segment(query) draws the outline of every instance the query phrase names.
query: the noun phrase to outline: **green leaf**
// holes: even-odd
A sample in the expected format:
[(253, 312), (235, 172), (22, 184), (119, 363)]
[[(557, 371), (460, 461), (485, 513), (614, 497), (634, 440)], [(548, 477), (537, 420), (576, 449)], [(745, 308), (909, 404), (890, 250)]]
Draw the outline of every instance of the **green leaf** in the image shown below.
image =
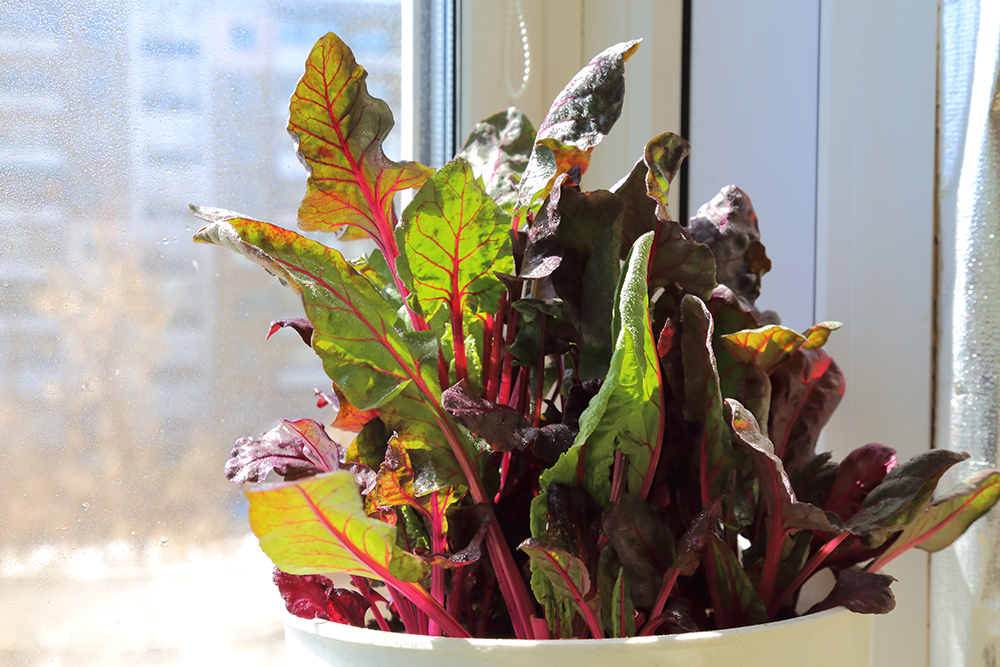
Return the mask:
[(404, 248), (412, 279), (412, 287), (431, 326), (443, 324), (449, 314), (461, 316), (477, 311), (480, 303), (493, 307), (504, 289), (503, 284), (493, 272), (510, 273), (514, 270), (509, 237), (510, 219), (489, 197), (467, 161), (458, 158), (445, 165), (424, 184), (404, 212), (398, 236)]
[(969, 454), (940, 449), (934, 449), (920, 454), (890, 471), (879, 485), (868, 494), (858, 511), (847, 523), (847, 529), (855, 534), (864, 536), (866, 546), (875, 547), (881, 545), (893, 533), (902, 530), (918, 518), (930, 502), (937, 484), (943, 474), (954, 465), (968, 458)]
[(354, 476), (345, 470), (303, 479), (293, 483), (246, 485), (246, 494), (250, 503), (249, 516), (252, 529), (259, 539), (261, 548), (279, 569), (290, 574), (321, 574), (327, 576), (340, 573), (377, 578), (391, 584), (410, 601), (432, 618), (451, 636), (467, 637), (468, 633), (418, 582), (427, 575), (427, 566), (420, 558), (396, 547), (396, 527), (366, 516)]
[(614, 637), (629, 637), (634, 636), (636, 631), (635, 622), (635, 608), (631, 598), (630, 589), (630, 579), (626, 574), (624, 569), (620, 569), (613, 589), (611, 611), (611, 623)]
[(393, 233), (393, 196), (396, 191), (420, 186), (434, 171), (416, 162), (395, 163), (383, 154), (382, 143), (393, 126), (392, 114), (385, 102), (368, 94), (366, 82), (367, 72), (357, 64), (349, 47), (332, 33), (327, 33), (313, 48), (306, 62), (306, 70), (291, 99), (288, 130), (296, 139), (296, 148), (309, 170), (307, 191), (299, 211), (299, 223), (302, 229), (339, 232), (344, 240), (371, 237), (391, 262), (396, 255)]
[(327, 374), (356, 408), (365, 410), (379, 406), (400, 392), (409, 383), (419, 378), (419, 361), (393, 326), (398, 314), (368, 280), (359, 274), (338, 252), (283, 228), (229, 214), (233, 217), (217, 217), (195, 235), (195, 240), (227, 247), (259, 264), (301, 294), (309, 321), (314, 325), (313, 348), (322, 359)]
[[(591, 580), (590, 575), (583, 561), (566, 551), (553, 546), (542, 540), (530, 538), (522, 542), (518, 548), (528, 554), (533, 570), (543, 575), (559, 603), (566, 605), (571, 604), (585, 615), (584, 608), (589, 608), (587, 599), (591, 590)], [(565, 622), (560, 622), (560, 636), (567, 636)], [(540, 593), (536, 589), (536, 596)], [(552, 624), (550, 619), (550, 629)]]
[(496, 203), (507, 212), (511, 211), (515, 202), (518, 184), (525, 169), (534, 144), (535, 131), (527, 117), (517, 109), (512, 107), (504, 111), (497, 113), (477, 123), (457, 157), (463, 158), (470, 163), (477, 177), (482, 179), (485, 189)]
[[(366, 515), (355, 477), (346, 470), (319, 475), (290, 483), (246, 485), (246, 494), (250, 504), (249, 515), (251, 526), (259, 539), (261, 548), (281, 570), (291, 574), (319, 574), (342, 573), (378, 578), (389, 578), (389, 564), (394, 558), (418, 560), (410, 554), (394, 550), (396, 531), (394, 526), (370, 518)], [(424, 574), (417, 571), (417, 577), (408, 581), (418, 581)]]
[(637, 240), (627, 263), (616, 300), (614, 333), (617, 340), (608, 373), (600, 389), (580, 418), (580, 429), (571, 448), (563, 454), (554, 466), (543, 473), (540, 480), (543, 488), (555, 482), (584, 487), (602, 507), (610, 502), (610, 483), (608, 475), (617, 448), (629, 457), (628, 492), (643, 496), (648, 489), (650, 471), (657, 460), (662, 437), (661, 386), (659, 363), (650, 326), (645, 276), (648, 254), (653, 238), (650, 233)]
[(870, 569), (874, 570), (913, 546), (929, 552), (936, 552), (949, 546), (965, 532), (969, 526), (993, 507), (1000, 498), (1000, 471), (990, 469), (979, 473), (924, 509), (898, 536)]
[(730, 548), (717, 535), (709, 534), (707, 547), (712, 557), (715, 572), (709, 572), (705, 575), (715, 579), (721, 608), (714, 610), (720, 629), (765, 623), (767, 619), (766, 608), (749, 577)]

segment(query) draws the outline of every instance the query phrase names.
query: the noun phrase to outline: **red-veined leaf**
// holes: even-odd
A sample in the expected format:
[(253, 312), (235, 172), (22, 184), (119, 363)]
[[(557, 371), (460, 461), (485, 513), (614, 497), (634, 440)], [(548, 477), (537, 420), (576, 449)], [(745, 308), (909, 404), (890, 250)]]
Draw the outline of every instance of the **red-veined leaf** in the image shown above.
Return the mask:
[(603, 633), (593, 614), (593, 610), (588, 601), (591, 590), (591, 580), (590, 575), (583, 561), (564, 550), (554, 547), (542, 540), (530, 538), (520, 544), (519, 549), (527, 553), (532, 563), (547, 579), (558, 596), (567, 601), (572, 600), (581, 614), (586, 620), (595, 638), (601, 638)]
[(903, 552), (914, 547), (930, 552), (936, 552), (950, 545), (967, 530), (970, 525), (992, 508), (1000, 497), (1000, 471), (990, 469), (983, 471), (962, 484), (945, 496), (935, 501), (916, 516), (890, 545), (867, 569), (876, 571)]
[(418, 187), (433, 173), (431, 169), (413, 161), (405, 164), (392, 162), (383, 154), (382, 143), (393, 126), (392, 114), (385, 102), (368, 94), (366, 82), (367, 73), (355, 60), (350, 48), (333, 33), (327, 33), (313, 48), (306, 62), (305, 73), (291, 98), (288, 130), (297, 140), (296, 148), (309, 170), (307, 193), (299, 210), (299, 225), (306, 230), (340, 231), (345, 239), (372, 237), (390, 262), (397, 256), (393, 233), (392, 201), (394, 193), (403, 189)]
[(711, 558), (708, 562), (714, 567), (714, 571), (709, 571), (705, 575), (715, 579), (719, 602), (714, 610), (719, 629), (766, 623), (766, 609), (752, 582), (735, 555), (728, 545), (713, 533), (708, 535), (706, 547)]
[(260, 547), (281, 570), (290, 574), (321, 574), (342, 573), (380, 579), (391, 584), (453, 636), (469, 635), (418, 582), (425, 576), (426, 566), (420, 559), (395, 547), (396, 527), (367, 517), (353, 475), (342, 471), (319, 475), (295, 482), (246, 486), (246, 494), (250, 504), (249, 515), (251, 526), (260, 541)]
[(889, 585), (896, 580), (888, 575), (866, 571), (859, 568), (848, 568), (839, 573), (834, 589), (824, 600), (808, 610), (808, 614), (843, 606), (856, 613), (875, 614), (885, 614), (895, 609), (895, 599)]
[(737, 362), (761, 366), (767, 373), (771, 373), (777, 366), (788, 359), (799, 349), (814, 349), (824, 345), (830, 333), (842, 326), (840, 322), (825, 322), (810, 328), (805, 334), (800, 334), (786, 327), (778, 325), (770, 325), (757, 329), (742, 331), (722, 337), (723, 344)]

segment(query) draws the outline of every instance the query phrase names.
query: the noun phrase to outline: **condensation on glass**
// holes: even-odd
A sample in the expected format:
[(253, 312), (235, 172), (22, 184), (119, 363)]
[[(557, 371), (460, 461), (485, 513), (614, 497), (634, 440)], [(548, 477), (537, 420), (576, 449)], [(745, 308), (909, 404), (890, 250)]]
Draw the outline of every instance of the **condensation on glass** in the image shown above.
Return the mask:
[(280, 664), (282, 628), (268, 617), (280, 600), (269, 585), (270, 567), (249, 534), (242, 492), (223, 477), (222, 466), (237, 437), (260, 434), (284, 417), (329, 421), (333, 416), (316, 407), (313, 388), (330, 389), (314, 354), (293, 334), (264, 339), (271, 319), (301, 316), (298, 298), (256, 266), (225, 250), (191, 243), (199, 224), (186, 210), (189, 203), (220, 206), (293, 229), (306, 177), (286, 130), (288, 102), (313, 42), (330, 30), (342, 36), (369, 73), (368, 90), (391, 105), (398, 123), (383, 147), (390, 158), (428, 158), (415, 118), (430, 128), (448, 109), (421, 110), (420, 99), (403, 101), (403, 73), (438, 76), (421, 62), (435, 44), (450, 43), (443, 32), (426, 33), (430, 0), (348, 2), (313, 0), (5, 0), (0, 11), (0, 410), (3, 483), (0, 487), (0, 665)]
[[(939, 194), (941, 233), (940, 330), (936, 446), (970, 452), (972, 465), (964, 464), (962, 474), (997, 465), (1000, 430), (1000, 235), (1000, 37), (1000, 4), (987, 0), (946, 0), (941, 6)], [(931, 662), (936, 667), (996, 665), (1000, 659), (1000, 515), (996, 509), (971, 528), (953, 547), (932, 557), (931, 642)], [(944, 489), (959, 481), (951, 474), (940, 484)]]

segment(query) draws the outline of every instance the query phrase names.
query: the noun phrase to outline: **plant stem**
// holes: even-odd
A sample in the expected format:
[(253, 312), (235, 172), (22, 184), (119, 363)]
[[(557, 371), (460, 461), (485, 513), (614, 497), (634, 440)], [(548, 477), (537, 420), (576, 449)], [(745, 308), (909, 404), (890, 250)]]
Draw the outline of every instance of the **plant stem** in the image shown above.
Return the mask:
[(497, 398), (497, 402), (504, 404), (509, 405), (511, 390), (511, 378), (513, 370), (512, 364), (513, 358), (509, 352), (509, 348), (513, 343), (517, 332), (518, 312), (511, 307), (509, 321), (507, 324), (506, 339), (506, 345), (507, 351), (504, 355), (501, 380)]
[(813, 557), (791, 583), (778, 595), (772, 600), (767, 609), (767, 615), (769, 620), (773, 618), (792, 594), (801, 587), (826, 559), (851, 533), (845, 530), (827, 542)]
[[(431, 493), (430, 497), (431, 511), (431, 547), (433, 553), (445, 553), (447, 549), (447, 542), (443, 529), (444, 508), (440, 506), (440, 498), (438, 493)], [(439, 565), (431, 565), (431, 596), (440, 604), (444, 605), (446, 592), (445, 581), (445, 572), (443, 567)], [(429, 635), (436, 636), (441, 635), (441, 629), (435, 619), (431, 617), (429, 625)]]
[(452, 310), (451, 321), (455, 364), (457, 381), (468, 380), (467, 360), (465, 350), (464, 331), (461, 311)]
[(503, 352), (503, 333), (507, 312), (507, 295), (505, 291), (500, 298), (497, 314), (493, 321), (491, 346), (490, 351), (490, 371), (488, 380), (486, 384), (486, 399), (492, 402), (497, 402), (501, 370), (501, 356)]
[(680, 573), (680, 568), (669, 568), (667, 577), (664, 580), (653, 607), (651, 611), (651, 620), (661, 615), (665, 606), (667, 600), (672, 589)]
[(377, 606), (377, 602), (370, 585), (365, 577), (352, 575), (351, 580), (360, 593), (369, 603), (376, 621), (382, 631), (389, 632), (391, 631), (386, 620)]
[(773, 597), (773, 589), (780, 560), (782, 544), (786, 534), (782, 522), (780, 514), (774, 512), (771, 518), (768, 536), (768, 544), (762, 574), (760, 588), (760, 596), (765, 605), (769, 605)]
[(539, 348), (539, 360), (534, 397), (534, 407), (532, 421), (532, 425), (536, 428), (540, 426), (541, 410), (544, 397), (543, 393), (544, 387), (545, 349), (546, 325), (546, 315), (542, 312), (541, 321), (541, 338)]

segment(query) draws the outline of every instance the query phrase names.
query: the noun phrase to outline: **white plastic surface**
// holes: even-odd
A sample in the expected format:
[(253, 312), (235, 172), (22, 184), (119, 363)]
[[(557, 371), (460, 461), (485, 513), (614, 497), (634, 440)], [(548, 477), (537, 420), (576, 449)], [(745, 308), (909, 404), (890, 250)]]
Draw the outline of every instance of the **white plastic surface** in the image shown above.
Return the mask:
[(788, 621), (718, 632), (705, 632), (674, 636), (595, 640), (530, 641), (510, 640), (469, 640), (386, 633), (322, 621), (311, 621), (285, 616), (285, 626), (288, 667), (485, 667), (515, 665), (519, 667), (709, 667), (721, 665), (728, 667), (845, 667), (863, 667), (872, 665), (872, 617), (838, 609)]

